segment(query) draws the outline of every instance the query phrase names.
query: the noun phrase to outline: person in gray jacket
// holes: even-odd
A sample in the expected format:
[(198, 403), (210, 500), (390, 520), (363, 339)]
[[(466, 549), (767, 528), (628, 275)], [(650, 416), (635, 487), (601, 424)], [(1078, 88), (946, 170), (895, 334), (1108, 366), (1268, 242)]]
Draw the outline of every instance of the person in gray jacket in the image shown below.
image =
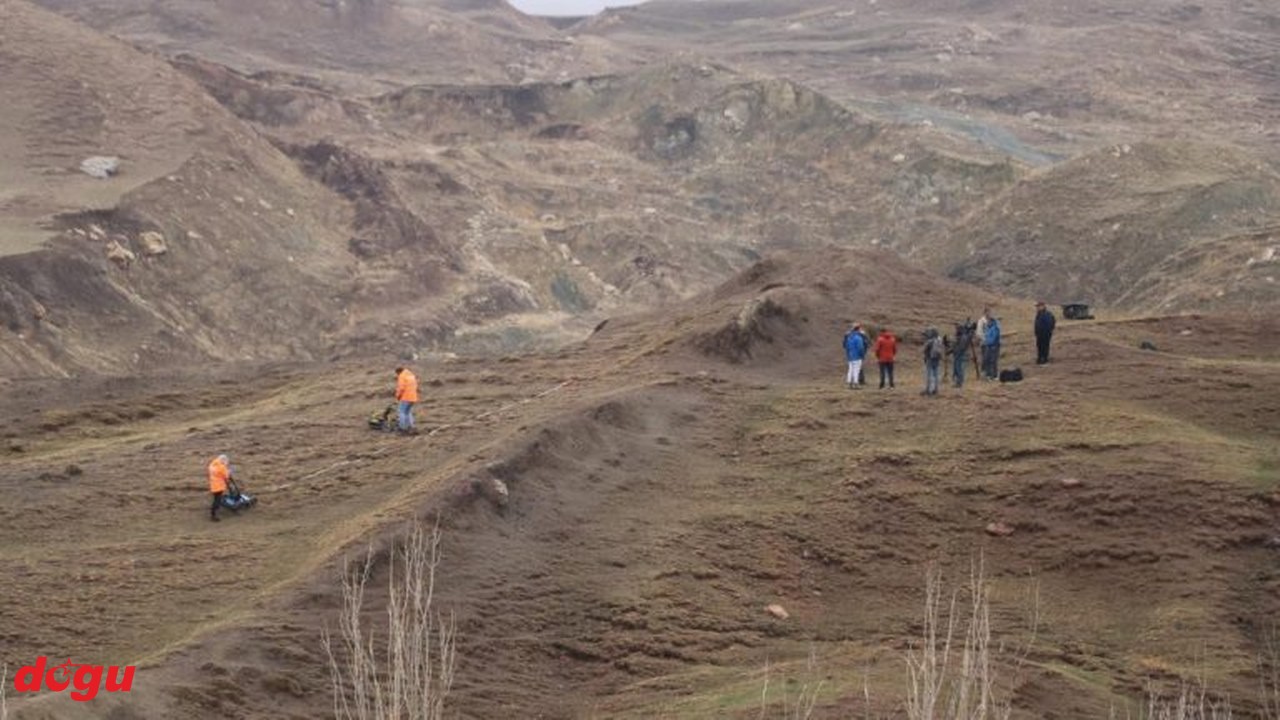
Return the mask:
[(936, 328), (930, 327), (924, 333), (925, 341), (923, 353), (924, 357), (925, 379), (925, 389), (921, 394), (928, 395), (938, 395), (941, 372), (941, 366), (945, 353), (944, 342)]

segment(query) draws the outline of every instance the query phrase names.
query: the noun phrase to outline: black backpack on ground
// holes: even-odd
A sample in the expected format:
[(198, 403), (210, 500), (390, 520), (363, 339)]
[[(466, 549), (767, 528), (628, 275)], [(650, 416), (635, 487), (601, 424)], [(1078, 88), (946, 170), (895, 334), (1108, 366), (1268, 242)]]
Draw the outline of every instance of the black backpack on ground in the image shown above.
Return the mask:
[(1013, 368), (1000, 371), (999, 376), (999, 381), (1003, 383), (1012, 382), (1019, 382), (1023, 380), (1023, 372), (1018, 368)]

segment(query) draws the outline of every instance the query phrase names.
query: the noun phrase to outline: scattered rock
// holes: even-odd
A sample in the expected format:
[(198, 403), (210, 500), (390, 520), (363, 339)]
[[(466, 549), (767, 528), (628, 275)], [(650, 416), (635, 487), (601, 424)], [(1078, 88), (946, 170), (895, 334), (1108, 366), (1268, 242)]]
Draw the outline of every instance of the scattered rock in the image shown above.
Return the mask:
[(138, 258), (136, 254), (116, 240), (112, 239), (106, 247), (106, 255), (108, 259), (122, 267), (127, 267)]
[(195, 231), (189, 230), (186, 234), (187, 238), (191, 240), (199, 240), (203, 239), (203, 235)]
[(92, 156), (82, 161), (80, 165), (80, 170), (86, 174), (99, 179), (107, 179), (118, 174), (120, 166), (120, 158), (113, 156)]
[(144, 255), (151, 256), (161, 255), (167, 253), (167, 245), (163, 234), (155, 231), (148, 231), (141, 234), (138, 239), (139, 244)]
[(1139, 349), (1147, 351), (1157, 351), (1157, 347), (1151, 342), (1147, 340), (1142, 340), (1139, 345)]
[(778, 604), (771, 604), (766, 607), (765, 610), (778, 619), (785, 620), (789, 618), (789, 614), (785, 608)]
[(42, 321), (46, 318), (48, 313), (46, 308), (39, 301), (33, 300), (31, 309), (33, 317), (37, 321)]
[(101, 226), (94, 224), (90, 224), (87, 229), (88, 234), (90, 239), (96, 241), (101, 241), (105, 239), (106, 233)]
[(472, 486), (475, 491), (499, 509), (505, 509), (509, 503), (510, 497), (509, 487), (502, 479), (491, 476), (477, 478), (472, 481)]
[(893, 156), (892, 162), (897, 163), (902, 163), (906, 161), (906, 157), (905, 154), (899, 153)]
[(1075, 477), (1063, 477), (1060, 482), (1061, 486), (1067, 488), (1078, 487), (1084, 483), (1081, 479)]
[(1184, 329), (1179, 332), (1180, 337), (1181, 336), (1189, 336), (1193, 334), (1193, 331), (1190, 329)]
[(1002, 522), (992, 522), (987, 525), (985, 529), (987, 534), (998, 537), (1006, 537), (1012, 535), (1014, 532), (1014, 528)]

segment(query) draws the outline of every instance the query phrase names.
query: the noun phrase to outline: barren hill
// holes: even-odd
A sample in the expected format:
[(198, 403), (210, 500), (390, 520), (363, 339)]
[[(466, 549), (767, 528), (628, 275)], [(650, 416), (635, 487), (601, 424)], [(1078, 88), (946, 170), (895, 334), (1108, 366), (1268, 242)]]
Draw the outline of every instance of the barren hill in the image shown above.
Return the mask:
[(803, 82), (845, 103), (889, 117), (964, 134), (1033, 162), (1148, 137), (1181, 137), (1237, 142), (1273, 156), (1280, 111), (1277, 93), (1280, 13), (1270, 3), (1223, 0), (1196, 3), (1149, 0), (1119, 4), (1097, 0), (1065, 3), (1036, 0), (861, 2), (737, 0), (656, 0), (639, 6), (609, 10), (571, 29), (575, 35), (596, 35), (649, 54), (688, 52)]
[(177, 63), (234, 112), (269, 136), (313, 176), (357, 202), (354, 249), (366, 267), (395, 274), (406, 261), (387, 254), (402, 242), (388, 217), (410, 219), (458, 252), (477, 287), (458, 302), (491, 324), (459, 328), (450, 341), (457, 347), (509, 348), (534, 334), (565, 338), (555, 327), (579, 334), (605, 317), (659, 305), (705, 290), (772, 249), (824, 245), (905, 247), (935, 235), (1013, 183), (1018, 169), (997, 159), (970, 156), (962, 147), (922, 143), (914, 134), (870, 121), (793, 82), (740, 75), (716, 65), (659, 65), (643, 71), (553, 83), (484, 86), (422, 85), (370, 97), (355, 97), (239, 73), (207, 62), (184, 60)]
[(568, 40), (543, 21), (523, 15), (504, 2), (456, 2), (440, 0), (213, 0), (168, 0), (158, 3), (147, 0), (39, 0), (40, 4), (84, 22), (107, 33), (172, 54), (187, 52), (249, 72), (281, 71), (321, 78), (345, 87), (367, 89), (414, 82), (475, 82), (518, 81), (526, 77), (543, 79), (628, 66), (627, 53), (595, 38)]
[[(772, 249), (830, 244), (887, 248), (995, 290), (1116, 304), (1127, 311), (1204, 307), (1265, 308), (1272, 303), (1274, 169), (1250, 150), (1213, 150), (1198, 141), (1154, 140), (1110, 145), (1063, 164), (1061, 155), (1125, 134), (1185, 135), (1178, 116), (1117, 119), (1106, 104), (1080, 106), (1070, 141), (1050, 142), (988, 109), (953, 123), (947, 94), (898, 94), (869, 73), (813, 74), (815, 57), (866, 59), (862, 43), (901, 49), (900, 62), (960, 66), (924, 55), (912, 33), (950, 32), (944, 9), (912, 3), (888, 9), (750, 3), (668, 3), (604, 14), (565, 35), (500, 3), (365, 3), (317, 7), (284, 0), (263, 4), (169, 2), (158, 5), (56, 3), (57, 9), (161, 52), (232, 114), (212, 113), (235, 136), (210, 152), (232, 148), (304, 198), (252, 197), (226, 183), (217, 202), (186, 202), (162, 223), (151, 204), (177, 203), (182, 189), (159, 181), (120, 208), (115, 231), (197, 233), (243, 215), (249, 225), (287, 210), (315, 228), (316, 267), (292, 252), (276, 255), (259, 273), (286, 262), (299, 282), (260, 287), (278, 300), (278, 327), (230, 353), (209, 338), (238, 328), (181, 285), (152, 274), (150, 286), (130, 286), (120, 312), (170, 324), (129, 335), (123, 346), (79, 330), (94, 321), (57, 307), (68, 295), (16, 280), (6, 301), (12, 334), (0, 339), (4, 354), (47, 371), (159, 366), (183, 357), (338, 357), (373, 351), (389, 354), (549, 347), (581, 337), (603, 318), (659, 305), (703, 291)], [(415, 34), (443, 18), (467, 29), (447, 34), (467, 47), (516, 50), (530, 37), (561, 44), (599, 32), (610, 38), (655, 53), (693, 41), (697, 54), (806, 79), (837, 94), (835, 99), (794, 80), (740, 72), (713, 62), (662, 62), (640, 70), (554, 81), (460, 85), (457, 79), (515, 78), (453, 47), (419, 42)], [(1183, 23), (1208, 38), (1226, 32), (1249, 47), (1267, 20), (1253, 10), (1178, 20), (1140, 10), (1123, 21), (1099, 10), (1024, 12), (990, 2), (964, 16), (977, 26), (1003, 28), (990, 43), (1016, 71), (1035, 36), (1063, 44), (1068, 20), (1084, 18), (1109, 32), (1160, 34)], [(152, 143), (167, 166), (130, 162), (124, 177), (93, 185), (63, 166), (69, 189), (112, 192), (80, 209), (104, 209), (184, 156), (161, 142), (174, 131), (164, 128), (110, 144)], [(38, 192), (8, 202), (28, 248), (39, 239), (38, 227), (67, 230), (72, 245), (98, 225), (90, 216), (50, 222), (56, 192)], [(8, 112), (45, 102), (45, 113), (74, 118), (92, 92), (72, 82), (46, 84), (33, 75)], [(25, 119), (10, 147), (57, 148), (75, 134)], [(70, 31), (179, 83), (158, 60), (62, 23)], [(166, 112), (202, 118), (209, 101), (184, 82)], [(254, 231), (254, 245), (290, 243), (293, 220)], [(1144, 72), (1198, 73), (1198, 64), (1161, 69), (1159, 58), (1137, 66)], [(1223, 141), (1254, 142), (1227, 126), (1204, 126)], [(142, 88), (131, 67), (102, 82)], [(775, 52), (800, 64), (767, 67), (751, 58), (772, 57)], [(528, 46), (530, 57), (558, 57), (552, 48)], [(1112, 168), (1107, 152), (1137, 147)], [(50, 329), (35, 348), (24, 345), (38, 328)], [(1088, 54), (1088, 45), (1061, 45), (1061, 51)], [(954, 51), (968, 63), (996, 59)], [(566, 60), (580, 74), (599, 65)], [(1165, 86), (1144, 80), (1155, 98)], [(989, 82), (1017, 83), (1008, 73)]]
[[(17, 704), (17, 718), (135, 717), (317, 716), (332, 706), (319, 632), (337, 623), (339, 559), (359, 556), (370, 540), (381, 553), (403, 530), (402, 520), (443, 514), (446, 541), (437, 602), (459, 617), (458, 680), (450, 704), (462, 717), (493, 717), (513, 710), (542, 716), (681, 717), (757, 716), (761, 702), (781, 713), (783, 687), (822, 683), (815, 718), (901, 714), (906, 640), (918, 634), (924, 561), (939, 557), (953, 579), (983, 550), (992, 584), (994, 642), (1012, 650), (995, 654), (999, 697), (1013, 701), (1014, 717), (1105, 716), (1110, 708), (1131, 708), (1148, 684), (1198, 677), (1245, 716), (1258, 711), (1254, 665), (1278, 611), (1274, 549), (1266, 545), (1280, 520), (1276, 466), (1276, 324), (1224, 316), (1063, 325), (1055, 363), (1012, 385), (973, 383), (935, 399), (921, 397), (915, 328), (956, 320), (993, 300), (1008, 324), (1007, 362), (1029, 366), (1028, 309), (911, 268), (891, 254), (831, 250), (766, 259), (715, 291), (648, 317), (612, 320), (584, 344), (553, 355), (423, 365), (430, 393), (421, 411), (429, 437), (395, 438), (365, 430), (362, 417), (387, 396), (387, 372), (351, 364), (225, 369), (211, 376), (65, 384), (34, 380), (0, 385), (0, 425), (7, 435), (0, 554), (11, 610), (0, 618), (4, 658), (14, 665), (51, 646), (84, 663), (147, 659), (133, 693), (77, 704), (57, 695)], [(897, 390), (845, 390), (839, 337), (850, 317), (898, 328), (905, 338)], [(206, 521), (196, 469), (215, 450), (227, 450), (261, 505), (217, 525)], [(134, 490), (107, 510), (91, 502), (126, 473)], [(236, 558), (212, 576), (205, 558), (224, 547), (233, 532)], [(385, 600), (374, 591), (365, 620), (378, 623)], [(706, 342), (739, 327), (745, 345)], [(1138, 339), (1154, 340), (1158, 354), (1136, 349)], [(785, 607), (787, 620), (765, 612), (772, 603)]]
[(1251, 153), (1220, 145), (1152, 142), (1117, 146), (1077, 158), (1025, 178), (957, 228), (950, 243), (921, 248), (919, 257), (963, 280), (1028, 296), (1041, 295), (1055, 302), (1085, 300), (1134, 311), (1187, 311), (1223, 308), (1264, 311), (1280, 304), (1280, 257), (1280, 171)]
[[(125, 372), (199, 358), (281, 357), (314, 352), (343, 321), (333, 310), (330, 288), (346, 282), (352, 264), (332, 230), (325, 190), (302, 175), (289, 160), (166, 63), (24, 2), (0, 5), (0, 61), (3, 65), (0, 110), (6, 120), (0, 138), (5, 196), (0, 205), (0, 230), (6, 256), (0, 258), (0, 373), (22, 375), (78, 369)], [(88, 155), (119, 155), (120, 173), (98, 180), (80, 172), (77, 165)]]

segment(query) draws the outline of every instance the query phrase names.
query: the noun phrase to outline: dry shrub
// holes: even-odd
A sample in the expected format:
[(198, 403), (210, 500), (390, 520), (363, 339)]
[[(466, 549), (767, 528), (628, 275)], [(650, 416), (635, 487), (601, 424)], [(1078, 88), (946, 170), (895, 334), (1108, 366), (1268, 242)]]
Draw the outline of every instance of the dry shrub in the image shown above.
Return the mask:
[(1258, 660), (1258, 669), (1263, 717), (1269, 720), (1280, 720), (1280, 623), (1273, 621), (1263, 634), (1262, 647)]
[(372, 551), (358, 569), (344, 568), (339, 648), (326, 628), (322, 641), (330, 663), (335, 718), (339, 720), (438, 720), (444, 717), (446, 699), (452, 685), (455, 662), (455, 622), (451, 613), (447, 617), (433, 609), (435, 576), (440, 557), (440, 534), (438, 526), (429, 533), (416, 524), (405, 541), (393, 550), (389, 566), (387, 616), (385, 650), (378, 652), (374, 632), (363, 627), (361, 610), (366, 586), (373, 569)]
[(1203, 684), (1194, 686), (1183, 684), (1178, 695), (1166, 698), (1153, 688), (1148, 690), (1143, 716), (1144, 720), (1230, 720), (1233, 716), (1230, 701), (1210, 699)]
[(764, 681), (761, 694), (760, 720), (772, 717), (779, 717), (783, 720), (809, 720), (813, 715), (823, 683), (821, 680), (815, 680), (817, 673), (816, 653), (811, 649), (806, 668), (806, 678), (799, 683), (799, 688), (793, 693), (788, 690), (788, 683), (785, 678), (782, 684), (782, 696), (779, 703), (771, 702), (770, 697), (770, 669), (767, 661), (764, 670)]
[[(990, 586), (985, 574), (985, 560), (980, 557), (971, 566), (969, 587), (946, 594), (941, 571), (935, 562), (926, 569), (926, 594), (922, 633), (919, 644), (909, 650), (906, 657), (909, 680), (906, 711), (909, 720), (969, 720), (1006, 719), (1012, 714), (1009, 702), (997, 697), (995, 660), (998, 650), (992, 646), (990, 615)], [(1038, 599), (1034, 599), (1036, 609), (1032, 612), (1032, 643), (1038, 616)], [(1017, 659), (1019, 667), (1026, 653)]]

